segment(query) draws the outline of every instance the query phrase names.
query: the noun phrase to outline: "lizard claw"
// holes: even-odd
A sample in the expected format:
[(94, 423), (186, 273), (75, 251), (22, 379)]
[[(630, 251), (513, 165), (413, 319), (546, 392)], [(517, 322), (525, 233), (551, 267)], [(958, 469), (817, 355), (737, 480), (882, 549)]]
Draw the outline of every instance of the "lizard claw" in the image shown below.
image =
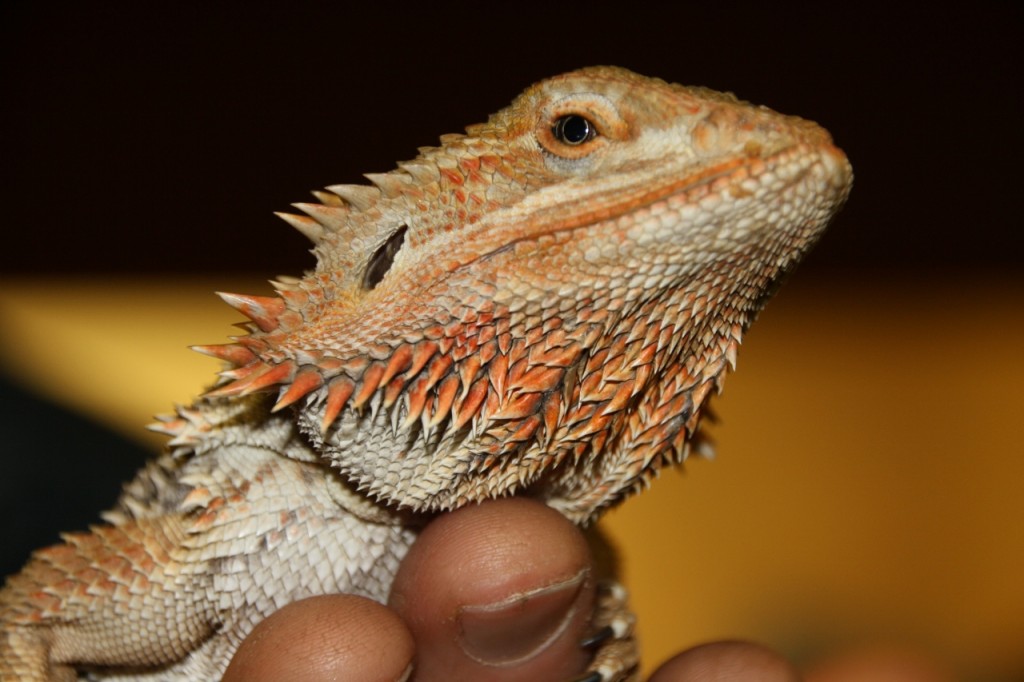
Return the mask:
[(587, 673), (574, 679), (573, 682), (624, 682), (638, 679), (639, 653), (633, 630), (635, 616), (629, 609), (627, 591), (615, 581), (603, 581), (598, 585), (597, 604), (594, 619), (595, 630), (580, 642), (580, 646), (595, 652)]
[(580, 641), (580, 646), (583, 648), (594, 648), (601, 644), (610, 638), (614, 636), (614, 630), (610, 625), (606, 625)]

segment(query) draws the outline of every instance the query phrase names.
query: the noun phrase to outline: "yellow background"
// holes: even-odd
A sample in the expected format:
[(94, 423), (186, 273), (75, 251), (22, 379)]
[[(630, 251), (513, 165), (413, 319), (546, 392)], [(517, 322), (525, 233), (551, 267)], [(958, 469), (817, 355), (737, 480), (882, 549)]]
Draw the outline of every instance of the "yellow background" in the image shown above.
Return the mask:
[[(718, 447), (715, 461), (690, 461), (685, 472), (668, 471), (649, 491), (608, 515), (602, 524), (621, 553), (624, 578), (634, 597), (647, 664), (653, 665), (680, 647), (723, 636), (755, 638), (800, 658), (871, 642), (901, 643), (936, 653), (970, 680), (1024, 680), (1024, 343), (1024, 283), (967, 274), (942, 279), (882, 278), (829, 282), (796, 276), (753, 327), (716, 409), (722, 422), (710, 428)], [(266, 284), (226, 279), (182, 280), (17, 279), (0, 282), (0, 355), (7, 371), (44, 394), (124, 434), (159, 447), (160, 439), (139, 428), (154, 414), (185, 401), (211, 380), (218, 364), (187, 351), (186, 344), (222, 342), (238, 316), (209, 293), (215, 289), (266, 294)]]

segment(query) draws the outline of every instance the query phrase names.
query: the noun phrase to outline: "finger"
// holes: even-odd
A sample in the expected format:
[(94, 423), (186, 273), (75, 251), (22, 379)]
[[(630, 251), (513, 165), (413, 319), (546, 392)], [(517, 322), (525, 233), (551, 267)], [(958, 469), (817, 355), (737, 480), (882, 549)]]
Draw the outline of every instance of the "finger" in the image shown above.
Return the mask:
[(389, 603), (408, 623), (417, 644), (416, 682), (459, 679), (475, 680), (570, 679), (584, 670), (589, 656), (579, 644), (588, 631), (594, 596), (588, 548), (579, 530), (558, 513), (535, 500), (510, 498), (467, 507), (436, 520), (423, 531), (398, 571)]
[(796, 668), (779, 654), (759, 644), (737, 641), (723, 641), (701, 645), (680, 653), (661, 666), (650, 679), (650, 682), (799, 682), (801, 678)]
[(413, 638), (399, 617), (381, 604), (353, 595), (324, 595), (289, 604), (262, 621), (242, 643), (223, 678), (223, 682), (324, 682), (328, 680), (349, 679), (371, 682), (394, 682), (403, 678), (409, 672), (414, 652)]

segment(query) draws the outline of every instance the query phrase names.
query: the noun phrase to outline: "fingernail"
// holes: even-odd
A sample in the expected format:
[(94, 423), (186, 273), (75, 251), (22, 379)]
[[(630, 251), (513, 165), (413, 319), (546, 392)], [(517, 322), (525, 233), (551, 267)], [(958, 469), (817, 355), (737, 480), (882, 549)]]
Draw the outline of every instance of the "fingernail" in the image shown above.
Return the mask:
[(513, 596), (492, 604), (462, 606), (459, 611), (459, 645), (469, 657), (484, 665), (497, 666), (515, 665), (539, 654), (558, 638), (573, 617), (587, 571), (583, 570), (570, 579)]

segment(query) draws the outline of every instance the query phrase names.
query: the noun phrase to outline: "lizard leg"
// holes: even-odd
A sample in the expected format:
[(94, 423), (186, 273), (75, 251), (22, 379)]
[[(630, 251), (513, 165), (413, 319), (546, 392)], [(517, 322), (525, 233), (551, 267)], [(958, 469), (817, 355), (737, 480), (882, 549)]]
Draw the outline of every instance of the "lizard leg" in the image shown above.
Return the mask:
[(181, 520), (171, 515), (154, 518), (135, 519), (116, 525), (96, 525), (87, 532), (63, 535), (64, 542), (35, 552), (21, 573), (11, 577), (0, 594), (2, 633), (0, 640), (0, 678), (36, 681), (75, 679), (74, 663), (138, 667), (159, 666), (181, 658), (211, 634), (212, 628), (201, 599), (202, 585), (178, 585), (180, 572), (172, 556), (183, 535)]
[(26, 682), (72, 682), (78, 678), (73, 668), (61, 665), (51, 665), (49, 661), (49, 653), (51, 642), (50, 632), (12, 626), (6, 627), (0, 634), (0, 680), (20, 680)]
[(638, 680), (639, 648), (634, 635), (635, 616), (630, 610), (628, 604), (628, 594), (624, 587), (616, 581), (606, 580), (599, 583), (594, 621), (595, 635), (582, 644), (595, 648), (595, 653), (587, 674), (579, 678), (577, 682), (627, 682)]

